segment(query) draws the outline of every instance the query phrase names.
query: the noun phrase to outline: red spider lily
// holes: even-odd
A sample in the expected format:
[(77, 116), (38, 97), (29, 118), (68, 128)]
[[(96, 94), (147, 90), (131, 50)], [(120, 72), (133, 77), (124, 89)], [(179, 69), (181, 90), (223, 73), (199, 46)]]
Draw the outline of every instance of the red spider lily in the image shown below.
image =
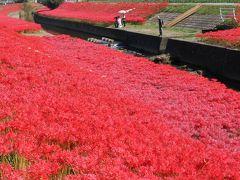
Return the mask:
[(39, 31), (41, 28), (41, 26), (37, 24), (30, 22), (25, 21), (20, 19), (8, 17), (10, 16), (7, 15), (11, 12), (13, 12), (21, 10), (21, 8), (22, 4), (9, 4), (1, 7), (3, 8), (1, 9), (0, 10), (0, 29), (5, 29), (14, 31), (18, 32), (35, 31)]
[(124, 2), (116, 3), (109, 3), (81, 2), (79, 3), (65, 3), (61, 4), (58, 8), (50, 11), (41, 11), (40, 13), (45, 15), (64, 18), (78, 19), (78, 20), (96, 23), (104, 23), (109, 24), (115, 22), (114, 17), (118, 15), (118, 11), (123, 10), (131, 9), (135, 8), (135, 9), (127, 14), (127, 21), (130, 22), (142, 23), (146, 21), (148, 17), (158, 12), (163, 8), (167, 7), (167, 2), (155, 3), (132, 3), (134, 2), (128, 3)]
[(41, 37), (26, 37), (14, 32), (0, 29), (0, 64), (0, 176), (4, 179), (129, 179), (157, 179), (161, 178), (194, 179), (240, 179), (240, 173), (240, 123), (240, 93), (226, 88), (223, 84), (179, 70), (167, 65), (156, 65), (143, 58), (134, 57), (105, 47), (67, 36)]
[[(197, 34), (197, 37), (201, 37), (202, 39), (203, 40), (209, 42), (223, 45), (231, 47), (240, 47), (240, 28), (234, 28), (236, 29), (225, 30), (221, 30), (214, 32), (210, 32), (202, 34)], [(236, 14), (237, 22), (240, 23), (240, 12), (239, 5), (238, 3), (235, 5), (237, 9)]]
[(215, 43), (219, 43), (225, 45), (235, 47), (239, 47), (240, 45), (240, 28), (234, 28), (236, 29), (227, 30), (223, 30), (214, 32), (210, 32), (202, 34), (198, 34), (197, 36), (202, 38), (203, 40), (207, 41), (211, 41)]

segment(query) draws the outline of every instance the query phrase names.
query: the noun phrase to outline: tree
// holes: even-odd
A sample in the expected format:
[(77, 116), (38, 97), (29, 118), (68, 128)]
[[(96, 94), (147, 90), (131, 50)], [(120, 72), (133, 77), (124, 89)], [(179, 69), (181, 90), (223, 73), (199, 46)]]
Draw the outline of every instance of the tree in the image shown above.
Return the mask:
[(48, 0), (47, 3), (47, 7), (51, 8), (49, 9), (54, 9), (58, 7), (63, 1), (64, 3), (64, 0)]

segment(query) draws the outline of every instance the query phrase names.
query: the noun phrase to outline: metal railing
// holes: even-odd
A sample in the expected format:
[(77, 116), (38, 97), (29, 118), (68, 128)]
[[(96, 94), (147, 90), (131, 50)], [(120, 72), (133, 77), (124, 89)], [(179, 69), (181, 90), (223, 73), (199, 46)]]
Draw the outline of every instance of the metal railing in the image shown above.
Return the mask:
[(234, 19), (237, 20), (236, 17), (235, 8), (220, 8), (220, 16), (222, 20), (222, 21)]

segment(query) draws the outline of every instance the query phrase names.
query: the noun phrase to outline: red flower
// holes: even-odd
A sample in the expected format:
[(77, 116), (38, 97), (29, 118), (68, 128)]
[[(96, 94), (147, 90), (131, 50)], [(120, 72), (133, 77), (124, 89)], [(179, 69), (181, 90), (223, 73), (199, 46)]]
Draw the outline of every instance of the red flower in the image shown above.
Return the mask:
[(138, 3), (134, 2), (128, 3), (124, 2), (116, 3), (109, 3), (81, 2), (79, 3), (65, 3), (61, 4), (58, 8), (50, 11), (44, 11), (40, 10), (39, 13), (41, 14), (58, 17), (63, 18), (68, 18), (75, 19), (83, 21), (98, 23), (102, 23), (109, 24), (115, 22), (114, 17), (118, 15), (118, 11), (122, 10), (126, 10), (136, 8), (127, 14), (127, 22), (133, 22), (142, 23), (146, 21), (149, 16), (158, 12), (167, 6), (167, 2), (155, 3), (150, 3), (144, 2)]

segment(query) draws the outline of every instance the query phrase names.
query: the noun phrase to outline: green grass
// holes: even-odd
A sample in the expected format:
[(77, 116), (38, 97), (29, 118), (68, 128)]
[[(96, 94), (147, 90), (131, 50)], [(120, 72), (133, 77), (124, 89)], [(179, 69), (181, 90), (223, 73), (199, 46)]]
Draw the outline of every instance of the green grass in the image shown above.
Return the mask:
[(160, 11), (162, 12), (177, 13), (183, 13), (192, 8), (193, 7), (195, 6), (193, 5), (171, 5), (167, 7)]
[(200, 8), (197, 12), (197, 14), (200, 14), (205, 15), (207, 14), (210, 15), (208, 14), (213, 15), (219, 15), (220, 13), (220, 8), (233, 8), (235, 7), (230, 5), (228, 6), (204, 6)]
[(239, 51), (240, 47), (240, 43), (234, 44), (221, 40), (208, 39), (204, 38), (198, 38), (198, 40), (197, 38), (198, 42), (203, 42), (207, 44), (213, 45), (217, 46), (216, 45), (229, 48), (234, 49), (238, 49)]
[(165, 28), (165, 30), (170, 30), (175, 32), (179, 32), (187, 34), (194, 34), (194, 35), (200, 32), (200, 30), (191, 28), (187, 28), (177, 27), (173, 27), (169, 28)]
[(87, 0), (88, 2), (92, 1), (107, 2), (162, 2), (165, 0)]
[[(219, 15), (220, 13), (220, 8), (234, 8), (234, 6), (230, 5), (219, 6), (213, 5), (204, 5), (206, 6), (202, 6), (197, 12), (197, 14), (206, 15)], [(183, 13), (192, 8), (193, 7), (195, 6), (193, 5), (170, 5), (167, 7), (160, 11), (162, 12), (177, 13)]]
[[(189, 28), (171, 27), (173, 28), (164, 28), (163, 31), (163, 36), (166, 37), (190, 38), (194, 37), (195, 39), (195, 34), (198, 33), (200, 33), (200, 30), (196, 29)], [(141, 33), (153, 35), (159, 35), (159, 30), (158, 23), (151, 22), (147, 22), (147, 23), (140, 25), (131, 24), (127, 24), (126, 28), (123, 28), (126, 30)]]

